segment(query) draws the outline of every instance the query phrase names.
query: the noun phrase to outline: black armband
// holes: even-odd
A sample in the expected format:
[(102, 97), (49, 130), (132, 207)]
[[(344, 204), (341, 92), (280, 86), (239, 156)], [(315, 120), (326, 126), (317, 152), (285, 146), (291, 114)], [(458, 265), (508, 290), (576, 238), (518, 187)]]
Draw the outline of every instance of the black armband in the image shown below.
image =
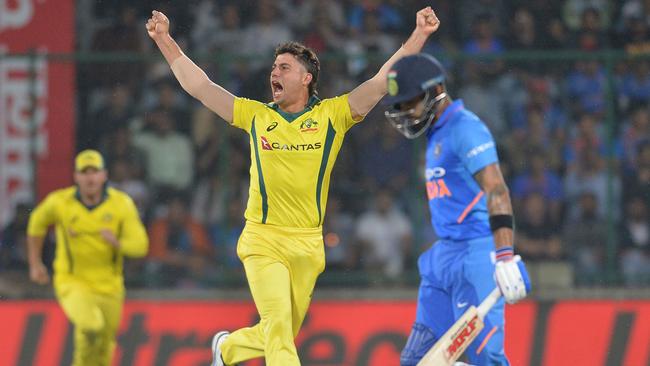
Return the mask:
[(514, 219), (512, 215), (506, 214), (500, 214), (496, 215), (489, 216), (489, 222), (491, 231), (494, 232), (501, 228), (507, 228), (514, 229)]

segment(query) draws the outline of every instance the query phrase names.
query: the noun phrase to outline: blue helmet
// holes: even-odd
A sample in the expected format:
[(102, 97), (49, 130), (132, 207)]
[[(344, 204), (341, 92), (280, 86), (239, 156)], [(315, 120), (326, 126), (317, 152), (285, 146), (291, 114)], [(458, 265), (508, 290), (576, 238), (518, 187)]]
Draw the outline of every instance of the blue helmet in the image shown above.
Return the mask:
[[(435, 96), (433, 89), (436, 85), (444, 84), (446, 79), (446, 73), (440, 62), (431, 55), (421, 53), (404, 57), (395, 63), (387, 74), (388, 93), (383, 102), (390, 106), (385, 114), (390, 123), (407, 137), (412, 138), (417, 137), (426, 131), (435, 118), (439, 102), (445, 99), (447, 95), (444, 91)], [(413, 117), (414, 109), (402, 110), (401, 104), (415, 99), (419, 96), (423, 96), (424, 110), (418, 117)]]

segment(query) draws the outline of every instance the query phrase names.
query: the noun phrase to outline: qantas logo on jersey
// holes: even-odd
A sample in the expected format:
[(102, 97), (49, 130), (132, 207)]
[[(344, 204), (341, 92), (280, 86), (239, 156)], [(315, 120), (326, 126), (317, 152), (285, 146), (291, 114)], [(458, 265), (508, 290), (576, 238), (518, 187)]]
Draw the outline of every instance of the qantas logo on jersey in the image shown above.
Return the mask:
[(322, 148), (322, 143), (320, 142), (300, 144), (287, 144), (276, 142), (272, 142), (268, 140), (265, 136), (260, 136), (263, 151), (264, 150), (268, 150), (291, 151), (300, 151), (317, 150)]

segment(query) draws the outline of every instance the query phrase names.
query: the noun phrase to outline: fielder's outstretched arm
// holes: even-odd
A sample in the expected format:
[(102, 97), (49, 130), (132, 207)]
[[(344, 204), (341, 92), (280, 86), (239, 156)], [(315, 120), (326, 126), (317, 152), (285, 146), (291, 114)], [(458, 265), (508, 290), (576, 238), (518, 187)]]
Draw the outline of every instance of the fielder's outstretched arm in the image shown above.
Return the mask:
[(387, 92), (387, 85), (386, 80), (388, 72), (394, 63), (402, 57), (418, 53), (421, 51), (428, 37), (438, 29), (440, 23), (431, 7), (427, 7), (416, 13), (416, 28), (408, 39), (386, 62), (380, 69), (377, 74), (354, 89), (349, 95), (349, 103), (352, 113), (353, 118), (357, 120), (365, 116), (379, 101)]
[(169, 33), (169, 19), (162, 13), (154, 10), (151, 17), (147, 22), (146, 26), (149, 36), (153, 39), (170, 66), (175, 76), (185, 91), (200, 101), (208, 108), (213, 111), (227, 122), (232, 123), (235, 96), (220, 86), (211, 81), (202, 69), (201, 69), (185, 55)]

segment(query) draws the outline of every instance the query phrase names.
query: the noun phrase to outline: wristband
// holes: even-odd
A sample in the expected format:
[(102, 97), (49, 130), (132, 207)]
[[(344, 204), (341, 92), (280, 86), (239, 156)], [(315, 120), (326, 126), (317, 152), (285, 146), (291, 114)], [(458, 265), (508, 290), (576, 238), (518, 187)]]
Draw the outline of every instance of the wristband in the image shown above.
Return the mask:
[(511, 259), (514, 255), (514, 250), (512, 246), (506, 246), (500, 248), (496, 250), (496, 261), (503, 261)]
[(489, 217), (489, 223), (491, 231), (494, 232), (501, 228), (507, 228), (514, 229), (514, 219), (512, 215), (506, 214), (501, 214), (497, 215), (493, 215)]

